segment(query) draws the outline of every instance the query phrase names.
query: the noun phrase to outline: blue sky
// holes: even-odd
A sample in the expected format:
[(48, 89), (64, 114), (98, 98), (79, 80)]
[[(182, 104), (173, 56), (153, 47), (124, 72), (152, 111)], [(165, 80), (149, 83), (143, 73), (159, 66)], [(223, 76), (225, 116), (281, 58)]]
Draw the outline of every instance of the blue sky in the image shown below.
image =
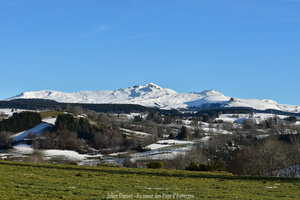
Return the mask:
[(214, 89), (228, 96), (243, 98), (267, 98), (276, 100), (280, 103), (300, 105), (299, 79), (300, 71), (300, 0), (113, 0), (0, 0), (0, 99), (8, 98), (24, 91), (43, 90), (55, 90), (69, 92), (84, 90), (111, 90), (151, 82), (181, 92), (201, 91), (207, 89)]

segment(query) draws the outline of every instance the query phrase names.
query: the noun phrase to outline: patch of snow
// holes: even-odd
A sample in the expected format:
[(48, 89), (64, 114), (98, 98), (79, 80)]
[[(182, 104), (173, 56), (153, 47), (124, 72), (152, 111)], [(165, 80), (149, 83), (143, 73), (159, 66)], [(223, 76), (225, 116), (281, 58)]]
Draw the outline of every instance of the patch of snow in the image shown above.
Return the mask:
[(214, 128), (204, 128), (206, 127), (202, 128), (206, 133), (206, 135), (209, 134), (209, 135), (220, 134), (232, 134), (232, 132), (228, 132), (230, 131)]
[(215, 120), (221, 120), (225, 122), (237, 123), (239, 124), (243, 123), (243, 121), (248, 119), (251, 120), (257, 124), (261, 124), (262, 122), (263, 121), (274, 117), (278, 118), (282, 120), (288, 117), (287, 115), (280, 115), (264, 113), (254, 113), (253, 115), (247, 114), (222, 114)]
[(189, 125), (193, 122), (190, 120), (182, 120), (182, 123), (185, 125)]
[(154, 150), (163, 148), (171, 146), (170, 144), (157, 144), (156, 143), (146, 146), (146, 149)]
[(150, 136), (153, 134), (138, 131), (135, 131), (123, 128), (120, 128), (120, 130), (125, 132), (125, 134), (128, 133), (135, 135), (142, 136)]
[(264, 134), (262, 135), (256, 135), (256, 138), (259, 139), (263, 139), (269, 137), (269, 134)]
[(45, 129), (52, 126), (52, 125), (43, 122), (30, 129), (26, 131), (23, 131), (19, 133), (12, 135), (11, 138), (12, 138), (14, 142), (18, 142), (23, 140), (27, 137), (29, 133), (34, 133), (32, 134), (37, 135), (42, 134)]
[[(179, 140), (169, 139), (167, 140), (160, 140), (155, 143), (151, 144), (147, 146), (146, 145), (146, 149), (155, 150), (160, 150), (164, 148), (171, 147), (177, 145), (190, 145), (194, 143), (193, 141), (185, 141)], [(168, 149), (169, 151), (169, 148)]]
[(191, 141), (187, 141), (179, 140), (169, 139), (171, 140), (160, 140), (155, 143), (159, 144), (163, 144), (174, 145), (181, 145), (188, 144), (192, 144), (195, 142)]
[(212, 136), (204, 136), (206, 137), (202, 137), (202, 138), (198, 140), (201, 142), (208, 143), (208, 142), (211, 137)]
[[(139, 160), (156, 160), (171, 159), (175, 157), (180, 154), (184, 154), (189, 150), (192, 148), (193, 141), (189, 141), (171, 140), (159, 140), (159, 141), (153, 144), (147, 146), (147, 148), (151, 149), (151, 150), (144, 152), (131, 154), (131, 159), (129, 159), (133, 162)], [(183, 147), (179, 147), (175, 145), (187, 145)]]
[(57, 118), (45, 118), (41, 120), (44, 122), (52, 125), (55, 125), (56, 119)]
[(139, 153), (131, 155), (132, 156), (131, 161), (142, 160), (157, 160), (172, 159), (176, 157), (177, 155), (181, 154), (185, 154), (186, 152), (189, 148), (179, 148), (181, 149), (165, 150), (153, 150), (142, 153)]
[(108, 156), (117, 156), (125, 154), (127, 154), (127, 152), (118, 152), (114, 153), (108, 154)]
[(57, 157), (61, 157), (65, 158), (69, 160), (76, 161), (80, 161), (86, 159), (88, 156), (84, 154), (79, 154), (78, 152), (69, 150), (62, 150), (54, 149), (51, 149), (47, 150), (41, 150), (41, 151), (44, 155), (46, 159), (49, 159)]
[(35, 112), (37, 111), (22, 109), (12, 109), (14, 110), (13, 112), (11, 108), (3, 108), (5, 109), (0, 109), (0, 113), (1, 113), (8, 116), (9, 117), (10, 117), (15, 113), (25, 112), (26, 111)]
[(115, 116), (121, 117), (125, 117), (129, 119), (133, 119), (138, 116), (140, 116), (144, 119), (145, 119), (147, 115), (146, 114), (138, 113), (132, 113), (128, 114), (115, 114)]
[(33, 147), (31, 145), (23, 144), (22, 143), (20, 144), (14, 145), (13, 148), (15, 152), (25, 154), (32, 154), (34, 151)]
[(17, 157), (28, 157), (28, 155), (31, 155), (34, 151), (34, 150), (31, 145), (28, 145), (24, 143), (20, 143), (13, 146), (13, 147), (8, 150), (10, 151), (4, 151), (4, 153), (0, 153), (0, 157), (1, 159)]

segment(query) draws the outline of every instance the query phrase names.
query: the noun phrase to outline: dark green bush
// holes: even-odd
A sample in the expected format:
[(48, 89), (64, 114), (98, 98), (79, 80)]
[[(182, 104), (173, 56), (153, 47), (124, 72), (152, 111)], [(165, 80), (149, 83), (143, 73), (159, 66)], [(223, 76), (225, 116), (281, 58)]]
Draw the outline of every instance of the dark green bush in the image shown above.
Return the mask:
[(210, 161), (206, 164), (208, 165), (202, 164), (197, 165), (194, 161), (191, 162), (187, 168), (186, 166), (186, 170), (195, 171), (214, 171), (212, 170), (219, 171), (224, 171), (226, 170), (225, 165), (226, 164), (218, 160), (214, 160), (216, 161)]
[(211, 164), (211, 170), (221, 171), (225, 171), (226, 170), (225, 165), (225, 163), (218, 160), (214, 160), (216, 161), (213, 161), (209, 164)]
[(77, 133), (79, 138), (81, 138), (89, 140), (93, 140), (93, 135), (94, 137), (95, 132), (100, 131), (95, 128), (95, 127), (91, 125), (87, 119), (83, 118), (78, 119), (69, 114), (61, 114), (63, 115), (58, 115), (55, 125), (57, 130), (66, 130), (70, 131), (75, 132)]
[(198, 166), (199, 170), (200, 171), (208, 171), (208, 166), (203, 164), (199, 164), (199, 168)]
[(163, 168), (163, 162), (159, 161), (154, 161), (148, 164), (148, 168), (156, 169), (160, 169)]
[(186, 167), (186, 170), (195, 171), (199, 171), (199, 168), (197, 164), (193, 161), (188, 165), (190, 166)]

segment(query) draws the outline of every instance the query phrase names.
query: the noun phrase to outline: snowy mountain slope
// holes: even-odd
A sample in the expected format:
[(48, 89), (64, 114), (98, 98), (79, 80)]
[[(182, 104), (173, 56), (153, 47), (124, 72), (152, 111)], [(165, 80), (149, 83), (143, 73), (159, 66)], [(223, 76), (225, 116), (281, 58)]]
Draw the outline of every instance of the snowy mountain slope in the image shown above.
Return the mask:
[(30, 92), (26, 92), (8, 99), (6, 100), (19, 99), (45, 99), (68, 103), (102, 103), (135, 104), (151, 107), (158, 107), (164, 109), (175, 109), (193, 107), (198, 107), (205, 108), (214, 106), (221, 107), (249, 107), (260, 110), (273, 109), (289, 112), (300, 112), (300, 106), (285, 105), (279, 104), (273, 100), (263, 99), (262, 100), (256, 99), (240, 99), (228, 97), (214, 90), (206, 90), (202, 92), (184, 93), (179, 93), (173, 90), (161, 87), (153, 83), (150, 83), (144, 86), (138, 85), (122, 89), (111, 91), (83, 91), (71, 93), (67, 93), (55, 91), (46, 91), (48, 90)]

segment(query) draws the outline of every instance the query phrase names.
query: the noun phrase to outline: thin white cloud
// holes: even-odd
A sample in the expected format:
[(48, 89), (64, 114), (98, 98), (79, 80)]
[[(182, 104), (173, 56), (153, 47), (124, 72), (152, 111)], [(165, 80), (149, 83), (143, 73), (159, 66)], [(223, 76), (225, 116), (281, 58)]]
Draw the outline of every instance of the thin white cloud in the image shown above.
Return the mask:
[(102, 25), (95, 29), (91, 31), (89, 31), (91, 32), (87, 34), (87, 37), (92, 37), (104, 32), (110, 29), (110, 27), (108, 25), (104, 24), (102, 24)]
[(115, 45), (125, 42), (139, 39), (147, 37), (152, 35), (152, 33), (145, 33), (143, 34), (139, 34), (126, 37), (116, 39), (112, 40), (109, 42), (101, 46), (102, 47), (112, 46)]

